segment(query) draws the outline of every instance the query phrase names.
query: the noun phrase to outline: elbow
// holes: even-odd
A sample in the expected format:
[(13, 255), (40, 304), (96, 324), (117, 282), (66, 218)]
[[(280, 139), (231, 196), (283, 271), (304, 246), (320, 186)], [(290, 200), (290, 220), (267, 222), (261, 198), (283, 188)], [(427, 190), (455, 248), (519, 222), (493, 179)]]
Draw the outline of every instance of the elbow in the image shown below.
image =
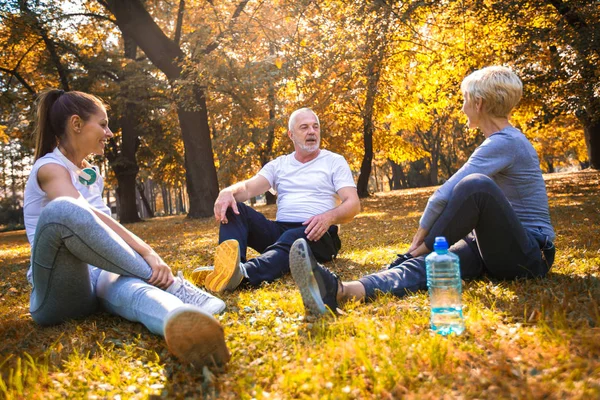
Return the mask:
[(357, 215), (361, 212), (361, 206), (360, 201), (357, 201), (355, 208), (355, 213), (354, 211), (353, 217)]
[(350, 213), (349, 212), (348, 218), (346, 222), (351, 222), (355, 216), (359, 214), (361, 211), (361, 207), (360, 202), (357, 198), (355, 202), (353, 202), (353, 206)]

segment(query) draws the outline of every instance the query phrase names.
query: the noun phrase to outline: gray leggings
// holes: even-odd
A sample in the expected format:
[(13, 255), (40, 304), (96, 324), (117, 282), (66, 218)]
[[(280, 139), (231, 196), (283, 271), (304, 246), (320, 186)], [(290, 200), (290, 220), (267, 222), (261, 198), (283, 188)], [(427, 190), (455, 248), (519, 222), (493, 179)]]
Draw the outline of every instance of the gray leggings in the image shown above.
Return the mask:
[(33, 288), (30, 300), (30, 311), (35, 322), (42, 325), (52, 325), (68, 320), (87, 316), (98, 310), (98, 302), (110, 312), (144, 324), (152, 333), (163, 334), (163, 322), (167, 313), (183, 304), (178, 298), (145, 282), (152, 275), (152, 270), (142, 257), (129, 246), (111, 229), (103, 223), (84, 202), (67, 197), (61, 197), (50, 202), (43, 210), (38, 221), (31, 258)]

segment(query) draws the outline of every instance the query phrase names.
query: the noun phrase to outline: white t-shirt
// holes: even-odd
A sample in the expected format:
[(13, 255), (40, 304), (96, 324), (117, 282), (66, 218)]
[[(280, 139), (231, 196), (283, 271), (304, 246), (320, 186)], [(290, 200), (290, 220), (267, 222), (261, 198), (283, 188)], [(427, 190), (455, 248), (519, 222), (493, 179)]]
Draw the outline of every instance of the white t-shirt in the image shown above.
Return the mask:
[(266, 178), (278, 194), (276, 220), (282, 222), (303, 222), (311, 217), (328, 211), (336, 207), (339, 201), (338, 191), (345, 187), (356, 187), (350, 168), (343, 156), (326, 150), (320, 150), (319, 154), (315, 159), (303, 164), (295, 159), (295, 152), (287, 155), (281, 156), (268, 163), (257, 173)]
[(96, 167), (97, 177), (96, 181), (91, 185), (87, 186), (81, 183), (78, 176), (74, 171), (78, 169), (74, 164), (64, 157), (57, 154), (60, 150), (56, 147), (53, 152), (47, 154), (36, 161), (33, 166), (26, 185), (24, 195), (24, 220), (27, 236), (32, 247), (38, 220), (43, 209), (49, 202), (47, 194), (40, 188), (37, 177), (38, 170), (42, 166), (51, 163), (58, 164), (66, 168), (70, 175), (74, 186), (88, 203), (100, 211), (105, 213), (110, 216), (110, 209), (107, 207), (102, 198), (103, 186), (103, 180)]

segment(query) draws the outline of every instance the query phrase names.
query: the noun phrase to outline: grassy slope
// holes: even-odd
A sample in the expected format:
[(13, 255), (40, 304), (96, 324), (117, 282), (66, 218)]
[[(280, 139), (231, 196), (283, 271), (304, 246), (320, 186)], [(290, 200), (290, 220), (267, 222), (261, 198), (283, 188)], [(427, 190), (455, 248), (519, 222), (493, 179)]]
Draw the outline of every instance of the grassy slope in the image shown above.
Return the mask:
[[(142, 398), (152, 395), (171, 397), (272, 398), (455, 398), (600, 398), (600, 194), (600, 173), (588, 171), (547, 177), (552, 217), (558, 236), (556, 243), (559, 250), (553, 270), (547, 279), (498, 283), (485, 280), (466, 283), (464, 298), (468, 332), (460, 337), (442, 338), (429, 333), (427, 293), (418, 293), (401, 299), (385, 296), (370, 304), (352, 304), (346, 307), (346, 315), (317, 321), (304, 319), (301, 300), (289, 277), (255, 290), (245, 290), (225, 296), (229, 311), (220, 317), (233, 357), (227, 372), (215, 377), (208, 371), (196, 371), (175, 361), (166, 351), (164, 341), (145, 330), (142, 326), (105, 314), (51, 328), (36, 328), (28, 313), (28, 286), (25, 277), (30, 251), (23, 231), (0, 234), (0, 398), (105, 397)], [(346, 281), (374, 271), (408, 246), (431, 188), (382, 193), (363, 201), (363, 212), (342, 230), (343, 247), (339, 259), (329, 266)], [(193, 266), (210, 264), (218, 230), (212, 220), (193, 221), (171, 216), (129, 227), (154, 246), (174, 270), (190, 271)], [(273, 207), (264, 207), (260, 210), (273, 217)]]

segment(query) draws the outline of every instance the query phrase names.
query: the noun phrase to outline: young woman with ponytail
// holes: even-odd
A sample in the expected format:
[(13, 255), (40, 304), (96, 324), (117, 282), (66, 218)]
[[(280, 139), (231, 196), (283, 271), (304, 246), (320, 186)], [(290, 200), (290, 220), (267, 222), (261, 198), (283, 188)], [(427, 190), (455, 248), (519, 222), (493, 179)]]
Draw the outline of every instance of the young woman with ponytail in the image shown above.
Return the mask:
[(212, 315), (223, 311), (226, 305), (223, 301), (199, 289), (184, 279), (182, 275), (173, 276), (170, 268), (151, 247), (112, 218), (109, 209), (102, 201), (103, 180), (97, 169), (85, 160), (90, 154), (103, 155), (107, 140), (114, 136), (109, 127), (105, 104), (93, 95), (75, 91), (50, 90), (41, 94), (37, 102), (35, 161), (25, 189), (24, 208), (26, 231), (31, 247), (31, 266), (26, 277), (33, 286), (30, 302), (30, 309), (33, 320), (41, 325), (51, 325), (93, 314), (99, 307), (130, 320), (142, 323), (153, 333), (164, 336), (170, 351), (183, 361), (199, 366), (206, 365), (223, 366), (229, 359), (230, 355), (224, 341), (223, 328)]

